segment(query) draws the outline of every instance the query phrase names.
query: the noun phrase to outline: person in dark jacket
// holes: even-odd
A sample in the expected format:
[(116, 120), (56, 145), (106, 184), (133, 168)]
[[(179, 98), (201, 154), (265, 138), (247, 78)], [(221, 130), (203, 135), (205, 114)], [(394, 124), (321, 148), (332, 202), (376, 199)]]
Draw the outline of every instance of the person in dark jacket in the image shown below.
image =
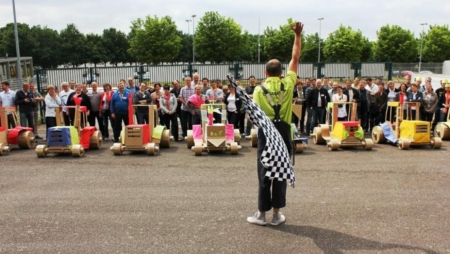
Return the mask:
[(322, 122), (323, 117), (324, 117), (327, 105), (331, 100), (328, 91), (324, 88), (322, 86), (322, 82), (319, 78), (316, 82), (316, 87), (310, 91), (308, 95), (307, 102), (308, 107), (311, 109), (312, 114), (309, 132), (312, 133), (315, 126)]
[[(422, 103), (423, 98), (423, 94), (422, 93), (418, 91), (418, 86), (416, 83), (412, 83), (414, 84), (411, 84), (411, 91), (407, 93), (407, 102), (415, 102)], [(420, 110), (415, 104), (411, 104), (408, 110), (410, 114), (410, 116), (408, 116), (408, 119), (413, 120), (418, 120), (420, 119), (416, 119), (416, 110)]]
[[(86, 115), (87, 116), (89, 116), (91, 109), (91, 104), (89, 96), (85, 93), (83, 93), (81, 84), (77, 84), (75, 88), (75, 92), (70, 94), (67, 100), (67, 106), (75, 106), (76, 104), (74, 98), (75, 96), (79, 98), (81, 98), (81, 102), (80, 106), (84, 106), (87, 108)], [(73, 108), (69, 108), (66, 113), (69, 115), (70, 121), (73, 125), (74, 122), (75, 116), (75, 109)], [(84, 119), (80, 119), (81, 126), (82, 128), (88, 124), (81, 120), (83, 120)]]
[[(347, 97), (348, 102), (353, 102), (357, 104), (358, 105), (360, 101), (360, 94), (358, 90), (352, 87), (352, 83), (349, 79), (348, 81), (347, 79), (345, 87), (346, 86), (343, 90), (343, 95), (344, 93)], [(347, 111), (349, 115), (352, 113), (351, 110), (350, 105), (347, 105)], [(357, 114), (356, 113), (355, 120), (358, 120)]]
[(242, 102), (238, 95), (237, 97), (235, 93), (235, 88), (232, 86), (229, 87), (229, 91), (224, 97), (224, 103), (226, 104), (227, 110), (227, 119), (229, 124), (233, 124), (234, 125), (234, 129), (238, 129), (238, 125), (240, 117), (240, 110), (242, 106)]
[(15, 105), (19, 106), (20, 118), (20, 125), (24, 127), (29, 126), (27, 127), (33, 128), (34, 124), (33, 115), (34, 117), (34, 105), (35, 99), (34, 101), (33, 95), (29, 88), (29, 83), (23, 83), (22, 88), (23, 89), (16, 92), (15, 101)]
[(114, 93), (111, 102), (111, 116), (114, 120), (114, 130), (113, 128), (114, 136), (114, 142), (119, 142), (119, 137), (122, 130), (122, 121), (125, 126), (129, 125), (128, 116), (129, 118), (128, 102), (129, 104), (129, 96), (130, 92), (126, 91), (124, 83), (120, 82), (118, 85), (118, 91)]
[(368, 120), (368, 115), (371, 103), (371, 98), (370, 91), (365, 88), (366, 84), (365, 81), (361, 80), (360, 82), (359, 80), (359, 90), (358, 90), (360, 97), (360, 102), (358, 105), (358, 117), (361, 121), (361, 127), (365, 130), (363, 131), (367, 132), (369, 131)]
[(376, 108), (378, 112), (379, 113), (375, 114), (374, 124), (377, 125), (384, 122), (385, 118), (385, 113), (387, 105), (388, 99), (388, 95), (384, 89), (384, 85), (385, 84), (381, 83), (377, 85), (379, 86), (379, 91), (375, 94), (374, 98), (376, 106)]
[[(147, 90), (147, 85), (143, 82), (140, 87), (140, 91), (136, 92), (135, 96), (134, 94), (134, 99), (133, 104), (145, 105), (150, 104), (152, 103), (152, 99), (150, 94)], [(137, 123), (140, 124), (149, 124), (149, 111), (148, 107), (135, 107), (136, 113)]]

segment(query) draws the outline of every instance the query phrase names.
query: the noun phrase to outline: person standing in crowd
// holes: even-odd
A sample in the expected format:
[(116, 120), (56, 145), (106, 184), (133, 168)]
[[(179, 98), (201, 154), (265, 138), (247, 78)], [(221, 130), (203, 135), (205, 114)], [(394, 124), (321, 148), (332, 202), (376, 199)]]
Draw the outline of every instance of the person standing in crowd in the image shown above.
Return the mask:
[[(356, 107), (359, 104), (360, 100), (360, 94), (358, 90), (352, 87), (352, 82), (349, 80), (346, 81), (346, 86), (343, 90), (343, 92), (347, 97), (347, 101), (352, 103), (356, 103)], [(350, 105), (347, 105), (346, 109), (349, 114), (351, 114), (351, 110)], [(358, 117), (356, 113), (355, 118), (355, 120), (358, 120)]]
[[(214, 80), (212, 81), (211, 82), (211, 87), (206, 93), (206, 98), (208, 98), (209, 102), (211, 103), (220, 104), (218, 103), (223, 103), (224, 96), (224, 92), (219, 88), (217, 87), (218, 83), (218, 81)], [(221, 121), (221, 114), (215, 112), (213, 113), (214, 117), (214, 123), (220, 123)]]
[(89, 97), (91, 105), (91, 110), (89, 115), (88, 120), (90, 126), (95, 126), (95, 122), (97, 118), (97, 120), (99, 128), (98, 129), (103, 134), (104, 127), (103, 124), (103, 119), (101, 113), (100, 107), (101, 101), (101, 95), (98, 91), (98, 85), (96, 82), (92, 82), (91, 85), (92, 91), (88, 92), (87, 95)]
[(187, 130), (191, 130), (192, 128), (192, 116), (190, 112), (187, 108), (187, 104), (189, 97), (195, 94), (195, 89), (191, 84), (191, 79), (189, 76), (185, 78), (185, 86), (181, 88), (179, 96), (180, 102), (182, 103), (181, 108), (181, 119), (182, 135), (183, 139), (185, 139), (187, 135)]
[[(295, 36), (292, 54), (292, 58), (289, 64), (288, 70), (282, 84), (280, 77), (282, 74), (282, 67), (280, 62), (275, 59), (269, 61), (266, 65), (266, 76), (268, 77), (263, 85), (255, 89), (253, 96), (255, 103), (264, 111), (271, 121), (275, 121), (275, 127), (281, 136), (286, 146), (287, 150), (291, 153), (291, 132), (293, 91), (296, 83), (296, 79), (301, 49), (301, 35), (303, 27), (301, 23), (297, 22), (292, 28), (295, 32)], [(279, 211), (286, 206), (286, 197), (287, 181), (278, 179), (272, 180), (265, 176), (268, 169), (264, 167), (261, 161), (262, 154), (266, 145), (267, 139), (272, 137), (266, 137), (263, 130), (258, 128), (257, 168), (259, 185), (258, 194), (258, 210), (254, 216), (246, 218), (249, 223), (260, 225), (266, 225), (265, 213), (273, 209), (273, 216), (270, 224), (276, 226), (286, 221), (285, 216)], [(272, 101), (277, 102), (278, 107), (273, 107), (269, 101), (264, 90), (268, 91), (267, 96), (271, 97)], [(278, 104), (280, 94), (279, 93), (282, 89), (283, 85), (285, 91), (281, 104)]]
[(386, 91), (384, 90), (384, 86), (383, 82), (382, 82), (377, 85), (378, 87), (378, 92), (375, 94), (374, 98), (375, 104), (375, 108), (377, 112), (374, 116), (376, 117), (373, 119), (374, 125), (374, 126), (379, 125), (379, 124), (384, 122), (385, 118), (385, 113), (387, 105), (388, 99), (388, 97)]
[(128, 80), (128, 85), (125, 89), (134, 96), (140, 89), (138, 85), (135, 85), (133, 77), (129, 77)]
[(369, 132), (368, 120), (368, 116), (371, 103), (371, 98), (370, 91), (366, 89), (366, 85), (365, 81), (359, 81), (359, 90), (358, 90), (360, 97), (360, 102), (358, 105), (358, 117), (361, 121), (361, 125), (365, 132)]
[(73, 91), (75, 91), (75, 88), (76, 84), (74, 80), (70, 80), (68, 86), (69, 89)]
[(389, 102), (395, 101), (397, 96), (397, 94), (399, 91), (399, 90), (395, 88), (395, 85), (393, 81), (388, 81), (388, 88), (386, 90), (388, 101)]
[[(0, 107), (5, 107), (3, 108), (11, 107), (15, 107), (15, 102), (16, 92), (10, 89), (10, 83), (6, 81), (2, 81), (1, 86), (2, 84), (2, 92), (0, 92)], [(10, 129), (15, 128), (15, 123), (14, 118), (11, 112), (7, 112), (8, 124), (8, 128)], [(0, 121), (2, 120), (1, 118)]]
[(306, 88), (304, 95), (305, 99), (304, 106), (306, 109), (307, 114), (306, 119), (306, 125), (305, 132), (302, 134), (309, 135), (310, 133), (310, 129), (312, 114), (312, 110), (308, 104), (308, 102), (307, 98), (308, 98), (310, 93), (316, 86), (316, 79), (313, 77), (312, 77), (308, 80), (310, 80), (310, 86)]
[(114, 127), (113, 131), (114, 137), (114, 142), (119, 142), (119, 137), (121, 133), (122, 129), (122, 121), (125, 126), (129, 125), (129, 119), (128, 121), (129, 113), (133, 113), (128, 111), (129, 96), (130, 92), (125, 89), (125, 85), (122, 81), (118, 85), (118, 90), (113, 95), (111, 101), (111, 116), (114, 120)]
[[(159, 119), (161, 119), (160, 103), (161, 93), (161, 84), (159, 83), (155, 83), (154, 86), (154, 91), (155, 92), (151, 93), (152, 104), (154, 104), (157, 106), (157, 110), (156, 114), (157, 114)], [(156, 123), (155, 121), (155, 124), (163, 124), (162, 122), (160, 123)]]
[[(336, 88), (332, 88), (336, 90), (336, 92), (337, 93), (333, 94), (332, 99), (333, 102), (347, 102), (348, 100), (347, 95), (344, 94), (343, 91), (342, 87), (340, 85), (336, 85)], [(346, 105), (338, 105), (338, 110), (337, 115), (338, 117), (338, 121), (345, 121), (347, 118), (347, 110)]]
[[(325, 76), (324, 78), (323, 76), (323, 81), (322, 88), (326, 89), (328, 91), (332, 89), (333, 88), (329, 85), (330, 83), (330, 82), (329, 78)], [(330, 97), (331, 99), (331, 94)]]
[[(293, 103), (297, 105), (302, 105), (302, 112), (305, 107), (304, 103), (305, 99), (303, 87), (303, 83), (298, 76), (296, 82), (296, 87), (294, 88), (293, 95)], [(303, 115), (300, 120), (293, 112), (292, 115), (292, 122), (294, 123), (295, 127), (300, 129), (300, 133), (304, 133), (304, 120)]]
[(236, 96), (234, 86), (230, 86), (229, 91), (230, 92), (226, 94), (224, 98), (224, 103), (226, 104), (227, 112), (227, 120), (229, 124), (233, 124), (234, 125), (234, 129), (238, 129), (238, 126), (241, 112), (240, 111), (240, 110), (242, 106), (242, 102), (239, 96)]
[(29, 89), (29, 83), (23, 83), (22, 88), (22, 89), (16, 92), (15, 103), (19, 107), (20, 117), (20, 122), (21, 126), (25, 127), (27, 126), (34, 129), (34, 119), (33, 121), (34, 115), (34, 111), (33, 106), (34, 100), (33, 95)]
[[(406, 115), (406, 105), (407, 104), (403, 103), (407, 101), (407, 97), (408, 93), (407, 90), (408, 88), (406, 84), (404, 83), (402, 83), (399, 88), (399, 92), (397, 94), (395, 101), (400, 102), (404, 102), (400, 105), (398, 106), (402, 107), (403, 113), (403, 119), (405, 119)], [(393, 119), (390, 120), (393, 121)]]
[(188, 100), (188, 107), (192, 116), (192, 125), (202, 124), (201, 123), (201, 105), (206, 103), (206, 96), (201, 94), (202, 89), (202, 85), (196, 85), (195, 88), (195, 94), (191, 95)]
[(87, 94), (88, 93), (87, 84), (86, 83), (82, 83), (81, 85), (82, 89), (82, 93)]
[[(248, 80), (249, 80), (249, 86), (245, 87), (245, 93), (250, 96), (249, 97), (253, 99), (253, 96), (254, 90), (256, 87), (256, 79), (254, 75), (251, 75)], [(249, 136), (252, 128), (253, 126), (247, 115), (246, 119), (247, 119), (245, 131), (244, 136)]]
[[(174, 94), (177, 99), (177, 104), (176, 115), (178, 119), (177, 118), (177, 122), (179, 118), (179, 122), (181, 123), (181, 106), (182, 104), (179, 97), (181, 88), (178, 80), (174, 80), (172, 83), (172, 88), (170, 91), (171, 94)], [(179, 135), (176, 136), (179, 137)]]
[(59, 115), (57, 116), (56, 113), (55, 108), (59, 107), (62, 105), (61, 100), (57, 94), (55, 90), (55, 86), (49, 85), (47, 87), (47, 94), (45, 97), (45, 104), (46, 108), (45, 112), (46, 132), (47, 138), (48, 136), (48, 129), (57, 126), (57, 124), (56, 117), (60, 117)]
[(165, 125), (167, 129), (171, 130), (171, 133), (174, 138), (175, 141), (178, 141), (178, 126), (177, 115), (178, 101), (177, 97), (174, 93), (170, 93), (170, 86), (168, 85), (164, 85), (163, 89), (164, 93), (163, 94), (160, 98), (160, 106), (162, 117), (161, 122)]
[(209, 83), (208, 77), (207, 79), (206, 77), (202, 79), (202, 94), (205, 95), (206, 95), (206, 93), (210, 88), (208, 83)]
[(423, 94), (423, 106), (422, 104), (423, 111), (422, 116), (422, 120), (430, 122), (432, 132), (432, 134), (436, 123), (436, 121), (432, 122), (433, 121), (433, 117), (435, 114), (438, 101), (438, 97), (436, 93), (434, 92), (433, 91), (431, 83), (426, 84), (426, 90)]
[[(152, 99), (150, 94), (147, 90), (147, 86), (145, 83), (141, 83), (140, 90), (140, 91), (135, 94), (133, 104), (144, 105), (148, 105), (152, 104)], [(149, 108), (147, 107), (141, 107), (139, 106), (135, 108), (137, 123), (140, 124), (149, 124)]]
[(439, 113), (440, 122), (445, 122), (447, 118), (448, 114), (448, 110), (450, 105), (450, 83), (446, 83), (445, 87), (446, 91), (445, 93), (441, 95), (439, 99), (438, 106), (440, 108)]
[(103, 121), (103, 127), (102, 134), (103, 140), (108, 140), (109, 138), (109, 134), (108, 119), (112, 128), (114, 128), (114, 120), (111, 116), (110, 105), (112, 97), (114, 93), (110, 84), (106, 82), (103, 86), (103, 91), (100, 96), (100, 113), (102, 117)]
[(355, 77), (354, 82), (352, 85), (352, 87), (358, 90), (360, 89), (360, 85), (359, 87), (360, 81), (360, 77)]
[(437, 89), (435, 90), (437, 91), (435, 91), (438, 97), (439, 99), (443, 93), (444, 94), (446, 90), (445, 91), (445, 86), (447, 82), (448, 84), (448, 80), (446, 79), (442, 79), (440, 82), (441, 87)]
[(369, 113), (368, 130), (370, 132), (371, 132), (373, 128), (376, 124), (375, 123), (375, 119), (377, 118), (379, 111), (377, 110), (379, 110), (375, 101), (375, 96), (379, 91), (379, 87), (375, 84), (373, 83), (371, 78), (369, 77), (370, 78), (366, 78), (366, 88), (370, 93), (369, 101), (370, 101)]
[[(411, 86), (411, 92), (408, 92), (407, 97), (407, 101), (409, 102), (413, 102), (422, 103), (423, 98), (423, 94), (422, 93), (418, 91), (418, 85), (415, 83), (414, 82)], [(420, 110), (420, 108), (417, 108), (416, 104), (414, 104), (410, 106), (410, 110), (411, 116), (408, 118), (411, 120), (418, 120), (420, 119), (416, 119), (416, 110)]]
[[(75, 88), (75, 92), (69, 95), (69, 96), (67, 100), (67, 106), (76, 106), (75, 100), (74, 97), (80, 98), (81, 102), (80, 106), (84, 106), (86, 107), (86, 111), (85, 113), (88, 118), (92, 109), (90, 100), (87, 94), (83, 93), (82, 88), (82, 84), (77, 84)], [(66, 114), (68, 114), (70, 118), (72, 125), (74, 125), (75, 115), (75, 108), (69, 108)], [(80, 119), (80, 122), (82, 128), (86, 126), (87, 123), (86, 123), (82, 121), (84, 119)]]
[[(63, 108), (62, 112), (65, 126), (69, 126), (72, 125), (69, 115), (66, 113), (68, 112), (66, 107), (69, 95), (75, 92), (74, 91), (74, 90), (69, 89), (69, 83), (65, 82), (63, 82), (61, 86), (62, 86), (62, 89), (59, 94)], [(71, 81), (71, 85), (73, 83), (75, 88), (75, 82), (73, 81)]]
[(39, 114), (39, 113), (41, 106), (41, 102), (44, 101), (44, 97), (35, 89), (35, 84), (34, 82), (30, 82), (30, 91), (33, 95), (34, 100), (33, 107), (34, 114), (33, 115), (34, 135), (36, 139), (42, 139), (42, 137), (38, 135)]
[(200, 84), (200, 78), (199, 73), (195, 72), (197, 73), (194, 73), (192, 79), (193, 79), (191, 83), (191, 86), (195, 88), (196, 85)]
[(312, 134), (315, 127), (319, 124), (324, 122), (324, 117), (327, 105), (327, 103), (331, 101), (328, 91), (322, 87), (322, 80), (317, 79), (316, 84), (316, 88), (312, 89), (308, 95), (307, 102), (308, 106), (311, 110), (311, 120), (309, 128), (309, 133)]

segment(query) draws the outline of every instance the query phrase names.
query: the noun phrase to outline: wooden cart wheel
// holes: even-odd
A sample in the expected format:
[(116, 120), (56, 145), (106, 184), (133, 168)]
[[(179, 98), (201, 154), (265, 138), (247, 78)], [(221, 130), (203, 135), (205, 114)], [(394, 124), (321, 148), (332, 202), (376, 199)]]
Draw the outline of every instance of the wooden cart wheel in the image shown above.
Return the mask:
[(237, 142), (235, 143), (240, 144), (241, 139), (241, 135), (240, 134), (239, 129), (235, 129), (234, 132), (234, 142)]
[(163, 131), (160, 143), (160, 147), (163, 148), (170, 148), (171, 146), (170, 130), (167, 130), (167, 129)]
[(370, 139), (365, 139), (364, 142), (365, 142), (364, 145), (364, 149), (367, 150), (372, 150), (373, 146), (373, 141)]
[(112, 145), (110, 149), (113, 153), (113, 154), (117, 156), (117, 155), (121, 155), (123, 151), (122, 146), (122, 144), (120, 143), (114, 143), (113, 146)]
[(72, 156), (75, 157), (82, 157), (84, 153), (84, 148), (80, 145), (73, 145), (71, 151)]
[(250, 133), (251, 139), (251, 146), (253, 147), (257, 147), (257, 141), (258, 141), (256, 129), (251, 129), (251, 135)]
[(18, 136), (18, 146), (22, 149), (30, 149), (34, 147), (35, 146), (35, 142), (34, 133), (31, 131), (22, 131)]
[(103, 141), (102, 140), (102, 135), (100, 131), (95, 131), (91, 137), (90, 138), (90, 148), (93, 149), (101, 149)]
[(193, 134), (192, 130), (188, 130), (186, 138), (187, 146), (188, 149), (190, 149), (195, 145), (194, 143)]
[(237, 155), (238, 153), (239, 147), (238, 149), (238, 144), (236, 142), (232, 142), (230, 145), (230, 151), (232, 155)]
[(38, 145), (35, 150), (38, 158), (42, 158), (47, 156), (48, 152), (48, 149), (46, 145)]
[(381, 126), (375, 126), (372, 130), (372, 139), (374, 143), (381, 144), (386, 143), (386, 139), (385, 137)]
[(304, 147), (303, 143), (296, 143), (295, 146), (296, 146), (295, 148), (295, 152), (298, 153), (303, 153)]
[(320, 127), (315, 127), (313, 130), (313, 142), (316, 144), (324, 144), (325, 142), (325, 141), (322, 136), (322, 128)]
[(157, 147), (155, 143), (148, 143), (146, 146), (146, 151), (148, 155), (154, 155), (158, 152), (159, 148)]
[(195, 156), (201, 156), (203, 152), (203, 147), (201, 146), (194, 146), (191, 148), (194, 152)]
[(443, 140), (447, 140), (450, 139), (450, 129), (447, 125), (443, 123), (440, 123), (436, 125), (435, 130), (435, 136), (438, 137)]
[(430, 144), (433, 149), (440, 149), (442, 145), (442, 140), (438, 137), (433, 137), (432, 139), (431, 137)]
[(0, 143), (0, 156), (5, 154), (9, 152), (9, 148), (8, 146), (3, 144), (4, 143)]
[(331, 139), (328, 143), (327, 145), (330, 151), (337, 151), (339, 147), (340, 146), (338, 141), (334, 139)]
[(400, 150), (407, 150), (409, 148), (410, 144), (409, 140), (401, 139), (399, 139), (397, 145)]

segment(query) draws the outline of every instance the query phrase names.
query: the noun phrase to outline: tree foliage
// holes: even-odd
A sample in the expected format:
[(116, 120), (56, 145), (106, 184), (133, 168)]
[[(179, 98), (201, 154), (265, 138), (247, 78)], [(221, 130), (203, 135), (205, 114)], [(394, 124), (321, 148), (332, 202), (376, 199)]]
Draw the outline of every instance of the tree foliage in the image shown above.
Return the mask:
[(360, 61), (362, 53), (363, 47), (363, 39), (361, 31), (355, 31), (350, 27), (345, 27), (341, 25), (338, 29), (330, 34), (327, 39), (325, 43), (324, 49), (324, 55), (327, 61), (334, 62), (356, 62)]
[(182, 38), (179, 36), (176, 25), (169, 16), (167, 16), (160, 18), (147, 16), (145, 20), (141, 19), (132, 22), (131, 30), (133, 35), (130, 39), (130, 49), (127, 51), (140, 62), (157, 64), (164, 62), (170, 62), (174, 61), (182, 47), (181, 42)]
[[(16, 47), (14, 27), (14, 23), (9, 23), (4, 27), (0, 29), (0, 55), (4, 57), (7, 53), (9, 57), (13, 57), (17, 56), (16, 51)], [(17, 23), (18, 34), (19, 42), (20, 56), (33, 56), (33, 51), (36, 47), (36, 43), (34, 39), (30, 28), (28, 24), (21, 23)]]
[(246, 33), (242, 34), (242, 30), (240, 25), (236, 23), (233, 19), (224, 17), (215, 12), (206, 12), (204, 16), (200, 20), (196, 28), (194, 42), (195, 40), (195, 51), (196, 59), (203, 62), (208, 61), (216, 62), (237, 61), (241, 59), (248, 43), (248, 37)]
[[(306, 35), (304, 44), (302, 44), (301, 61), (304, 62), (317, 62), (318, 60), (319, 44), (319, 37), (318, 32), (314, 34)], [(320, 57), (322, 63), (325, 59), (324, 60), (323, 49), (324, 43), (323, 39), (320, 39), (321, 44), (321, 48)]]
[(417, 45), (416, 41), (412, 32), (404, 29), (399, 26), (395, 25), (386, 25), (381, 27), (377, 34), (378, 39), (374, 46), (374, 56), (375, 60), (383, 61), (400, 62), (411, 62), (416, 60), (417, 56)]
[(103, 47), (105, 51), (105, 62), (109, 62), (116, 65), (122, 62), (127, 62), (128, 54), (127, 52), (130, 47), (127, 36), (123, 32), (119, 31), (114, 28), (104, 29), (102, 36)]
[(423, 39), (423, 60), (430, 62), (442, 62), (446, 60), (450, 59), (450, 31), (448, 25), (444, 25), (442, 26), (430, 26), (430, 29)]
[(85, 57), (88, 61), (88, 62), (96, 64), (103, 62), (105, 62), (108, 60), (107, 55), (107, 51), (105, 47), (104, 46), (103, 37), (99, 35), (95, 34), (87, 34), (85, 38), (86, 42), (86, 46)]
[(61, 48), (61, 39), (58, 31), (46, 27), (36, 26), (32, 26), (31, 31), (32, 35), (35, 41), (35, 46), (33, 49), (32, 58), (33, 56), (33, 64), (42, 68), (55, 68), (62, 63)]
[(87, 63), (88, 60), (84, 52), (86, 51), (86, 41), (85, 37), (77, 28), (74, 24), (68, 24), (67, 27), (60, 32), (61, 42), (61, 54), (63, 57), (63, 62), (66, 63), (71, 64), (75, 67), (81, 64)]

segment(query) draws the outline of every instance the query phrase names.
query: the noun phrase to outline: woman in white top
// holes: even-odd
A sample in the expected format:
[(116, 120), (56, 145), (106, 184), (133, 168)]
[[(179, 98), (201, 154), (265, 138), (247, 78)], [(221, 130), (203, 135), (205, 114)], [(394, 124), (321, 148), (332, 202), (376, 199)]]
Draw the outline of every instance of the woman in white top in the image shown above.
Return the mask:
[(57, 125), (56, 122), (56, 115), (55, 108), (56, 108), (61, 106), (61, 100), (57, 94), (56, 95), (55, 87), (51, 85), (47, 86), (47, 88), (48, 93), (45, 97), (46, 111), (45, 110), (46, 122), (46, 126), (47, 130), (46, 133), (48, 133), (48, 129)]
[[(337, 92), (336, 94), (333, 94), (332, 99), (333, 102), (347, 102), (347, 96), (344, 94), (341, 86), (339, 86), (336, 88)], [(338, 121), (345, 121), (347, 117), (347, 115), (346, 108), (344, 104), (338, 106)]]
[(240, 116), (240, 111), (242, 104), (242, 102), (239, 97), (235, 94), (235, 90), (233, 86), (229, 86), (229, 92), (225, 95), (224, 100), (225, 105), (226, 103), (227, 111), (227, 119), (229, 124), (233, 124), (234, 125), (234, 129), (238, 129), (238, 124)]

